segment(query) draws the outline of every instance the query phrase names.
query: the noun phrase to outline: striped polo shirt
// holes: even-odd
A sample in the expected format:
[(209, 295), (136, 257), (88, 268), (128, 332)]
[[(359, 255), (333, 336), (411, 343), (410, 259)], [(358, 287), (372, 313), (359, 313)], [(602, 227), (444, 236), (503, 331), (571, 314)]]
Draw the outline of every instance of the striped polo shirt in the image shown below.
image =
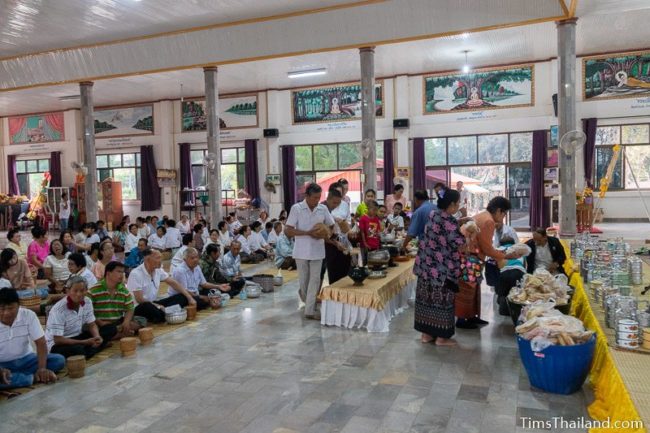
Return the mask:
[(111, 296), (106, 285), (105, 279), (101, 279), (95, 286), (90, 289), (89, 293), (94, 309), (94, 314), (97, 319), (102, 320), (113, 321), (121, 319), (125, 313), (134, 309), (134, 301), (132, 296), (123, 283), (118, 284), (115, 293)]

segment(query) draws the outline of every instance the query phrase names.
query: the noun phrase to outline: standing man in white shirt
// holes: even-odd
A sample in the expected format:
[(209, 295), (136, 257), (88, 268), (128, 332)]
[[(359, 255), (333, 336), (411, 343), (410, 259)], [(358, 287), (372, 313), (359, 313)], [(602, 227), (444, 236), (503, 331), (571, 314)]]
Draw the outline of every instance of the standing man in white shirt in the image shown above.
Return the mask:
[(69, 202), (68, 194), (65, 190), (61, 195), (60, 203), (59, 216), (59, 228), (61, 233), (68, 229), (68, 224), (71, 213), (70, 200)]
[[(0, 290), (0, 390), (4, 389), (30, 386), (36, 382), (49, 383), (57, 381), (56, 372), (60, 371), (65, 366), (65, 358), (58, 354), (48, 354), (47, 345), (44, 332), (34, 311), (19, 307), (19, 300), (16, 290), (12, 288), (5, 288)], [(35, 354), (32, 348), (32, 341), (37, 349)]]
[(320, 286), (320, 277), (322, 262), (325, 257), (325, 251), (324, 240), (316, 236), (318, 230), (313, 228), (317, 224), (323, 223), (332, 229), (335, 222), (327, 208), (320, 203), (322, 189), (317, 183), (311, 183), (306, 189), (304, 200), (293, 205), (289, 214), (285, 230), (286, 236), (295, 237), (295, 243), (293, 253), (298, 269), (299, 277), (300, 295), (305, 298), (305, 319), (320, 320), (319, 314), (316, 314), (316, 299)]
[[(190, 293), (160, 267), (162, 258), (161, 252), (147, 247), (143, 252), (144, 262), (130, 273), (127, 282), (127, 288), (132, 294), (136, 304), (135, 311), (135, 315), (144, 317), (149, 321), (155, 323), (161, 323), (165, 321), (165, 307), (178, 304), (183, 307), (189, 304), (196, 305), (196, 302)], [(165, 282), (179, 294), (163, 299), (158, 299), (160, 286), (161, 282)]]

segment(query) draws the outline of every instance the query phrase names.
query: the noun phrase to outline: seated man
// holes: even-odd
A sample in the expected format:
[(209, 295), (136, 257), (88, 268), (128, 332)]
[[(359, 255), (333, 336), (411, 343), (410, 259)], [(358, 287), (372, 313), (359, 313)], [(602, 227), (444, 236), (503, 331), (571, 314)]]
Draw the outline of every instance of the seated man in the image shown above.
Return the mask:
[[(226, 283), (222, 284), (216, 284), (208, 282), (202, 272), (201, 268), (198, 266), (200, 257), (198, 251), (193, 248), (187, 248), (184, 253), (184, 261), (182, 265), (175, 267), (171, 277), (188, 291), (196, 301), (198, 310), (204, 309), (209, 306), (208, 294), (211, 289), (217, 289), (223, 292), (230, 292), (230, 285)], [(172, 297), (178, 293), (170, 287), (167, 294)]]
[(277, 242), (275, 246), (275, 264), (279, 269), (288, 270), (293, 270), (297, 269), (296, 263), (292, 256), (293, 252), (294, 244), (293, 239), (288, 238), (285, 233), (281, 233), (277, 238)]
[[(128, 290), (132, 293), (136, 304), (135, 311), (136, 315), (141, 316), (154, 323), (161, 323), (165, 321), (165, 307), (178, 304), (183, 307), (189, 304), (196, 305), (196, 301), (187, 290), (165, 272), (161, 267), (162, 253), (154, 249), (148, 248), (143, 251), (144, 258), (144, 262), (130, 273), (127, 283)], [(158, 300), (161, 282), (165, 282), (178, 293), (165, 299)]]
[(65, 284), (66, 288), (70, 287), (70, 283), (73, 277), (79, 276), (85, 279), (88, 287), (92, 287), (97, 284), (97, 280), (95, 276), (86, 266), (87, 265), (85, 257), (80, 253), (73, 253), (68, 256), (68, 268), (70, 275), (68, 279)]
[(190, 233), (183, 235), (182, 240), (183, 245), (178, 250), (174, 255), (171, 261), (170, 268), (170, 274), (173, 274), (175, 268), (181, 266), (184, 262), (184, 254), (186, 250), (190, 247), (194, 247), (194, 242), (193, 235)]
[(563, 247), (559, 239), (553, 236), (549, 236), (544, 228), (538, 228), (532, 233), (533, 238), (526, 242), (532, 253), (528, 256), (527, 263), (527, 272), (532, 273), (538, 269), (544, 269), (553, 274), (564, 274), (564, 263), (566, 260), (566, 255)]
[(146, 321), (136, 321), (134, 315), (134, 302), (132, 296), (123, 283), (125, 271), (125, 266), (121, 263), (113, 261), (106, 265), (104, 278), (89, 290), (89, 296), (92, 302), (94, 314), (100, 335), (109, 335), (115, 329), (113, 340), (133, 336), (141, 327), (145, 326)]
[(231, 286), (231, 290), (238, 290), (237, 293), (245, 286), (245, 279), (242, 274), (241, 269), (241, 257), (240, 259), (241, 243), (238, 241), (232, 241), (230, 251), (224, 255), (220, 263), (220, 271), (223, 276)]
[(100, 335), (95, 319), (91, 300), (86, 296), (88, 289), (87, 281), (82, 276), (74, 275), (68, 281), (67, 296), (55, 304), (48, 315), (45, 334), (48, 348), (51, 353), (57, 353), (62, 355), (66, 358), (76, 355), (84, 355), (88, 360), (105, 347), (112, 339), (117, 331), (116, 327), (106, 327), (102, 328), (104, 335)]
[[(60, 371), (65, 366), (65, 358), (58, 354), (48, 354), (46, 341), (42, 327), (36, 315), (33, 311), (20, 307), (17, 292), (12, 288), (5, 288), (0, 290), (0, 390), (4, 389), (30, 386), (36, 382), (50, 383), (57, 380), (56, 372)], [(32, 350), (31, 341), (36, 347), (36, 354)]]
[(142, 252), (148, 247), (148, 240), (144, 238), (140, 238), (137, 244), (137, 247), (132, 249), (128, 257), (126, 257), (124, 264), (129, 269), (133, 269), (141, 265), (144, 259)]
[(224, 284), (228, 284), (230, 288), (227, 293), (232, 296), (237, 296), (241, 291), (245, 284), (245, 280), (230, 281), (222, 274), (220, 260), (219, 262), (220, 250), (219, 245), (215, 244), (211, 244), (206, 249), (200, 259), (200, 267), (203, 275), (207, 282), (218, 285)]
[(274, 247), (275, 247), (279, 237), (282, 234), (283, 230), (283, 225), (280, 221), (276, 221), (273, 225), (273, 230), (269, 233), (267, 242)]

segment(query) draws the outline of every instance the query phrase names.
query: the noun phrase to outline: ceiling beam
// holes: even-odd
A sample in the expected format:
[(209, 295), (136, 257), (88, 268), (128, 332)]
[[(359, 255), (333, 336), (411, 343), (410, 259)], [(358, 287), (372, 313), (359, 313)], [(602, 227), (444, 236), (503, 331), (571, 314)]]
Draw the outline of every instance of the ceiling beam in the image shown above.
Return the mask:
[(212, 27), (189, 32), (178, 32), (173, 34), (50, 52), (0, 61), (0, 92), (35, 87), (201, 67), (208, 65), (220, 65), (321, 52), (426, 39), (474, 31), (481, 31), (558, 20), (567, 16), (557, 0), (387, 0), (376, 2), (365, 2), (357, 6), (262, 20), (235, 25)]

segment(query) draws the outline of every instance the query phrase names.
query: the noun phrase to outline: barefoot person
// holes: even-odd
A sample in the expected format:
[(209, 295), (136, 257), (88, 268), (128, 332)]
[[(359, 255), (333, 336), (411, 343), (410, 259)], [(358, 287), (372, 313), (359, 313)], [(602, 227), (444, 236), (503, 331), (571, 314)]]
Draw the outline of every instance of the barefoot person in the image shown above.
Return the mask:
[(414, 267), (414, 272), (418, 277), (417, 282), (415, 308), (415, 329), (422, 333), (421, 340), (425, 344), (434, 341), (436, 345), (456, 345), (455, 341), (451, 337), (455, 334), (454, 319), (455, 295), (458, 288), (458, 279), (461, 274), (461, 249), (465, 244), (465, 239), (460, 232), (457, 220), (452, 216), (458, 211), (460, 195), (457, 191), (444, 188), (438, 192), (437, 210), (431, 212), (424, 231), (424, 236), (419, 241), (419, 248)]

